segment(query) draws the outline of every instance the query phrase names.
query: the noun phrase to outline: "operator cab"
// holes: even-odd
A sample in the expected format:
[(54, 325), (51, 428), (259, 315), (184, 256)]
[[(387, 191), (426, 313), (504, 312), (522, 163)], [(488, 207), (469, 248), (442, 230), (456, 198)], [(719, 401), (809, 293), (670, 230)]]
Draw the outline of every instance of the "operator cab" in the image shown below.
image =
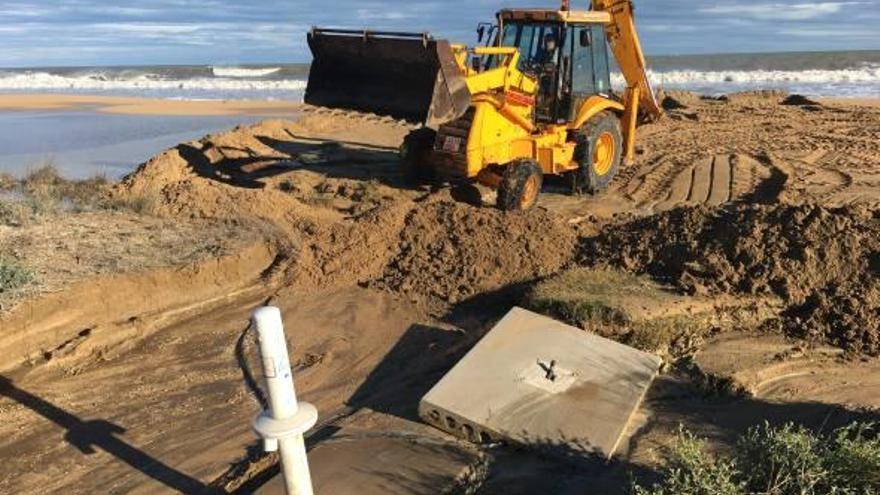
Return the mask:
[[(561, 124), (571, 121), (584, 101), (594, 95), (610, 96), (611, 89), (608, 50), (605, 33), (605, 25), (610, 22), (610, 16), (604, 12), (586, 12), (510, 9), (498, 12), (498, 23), (495, 27), (481, 24), (477, 31), (481, 42), (489, 33), (492, 46), (518, 48), (520, 53), (519, 70), (537, 80), (538, 86), (536, 101), (535, 120), (540, 123)], [(479, 64), (483, 69), (494, 68), (498, 63), (497, 57), (487, 56)]]

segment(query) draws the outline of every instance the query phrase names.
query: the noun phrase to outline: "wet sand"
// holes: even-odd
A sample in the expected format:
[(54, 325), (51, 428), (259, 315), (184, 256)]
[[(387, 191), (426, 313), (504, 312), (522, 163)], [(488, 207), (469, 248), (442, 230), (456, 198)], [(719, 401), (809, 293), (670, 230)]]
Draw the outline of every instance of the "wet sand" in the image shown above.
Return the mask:
[(213, 116), (245, 115), (258, 116), (288, 116), (302, 106), (298, 103), (286, 101), (213, 100), (176, 100), (92, 95), (0, 93), (0, 111), (69, 110), (91, 110), (106, 113), (137, 115), (190, 115)]

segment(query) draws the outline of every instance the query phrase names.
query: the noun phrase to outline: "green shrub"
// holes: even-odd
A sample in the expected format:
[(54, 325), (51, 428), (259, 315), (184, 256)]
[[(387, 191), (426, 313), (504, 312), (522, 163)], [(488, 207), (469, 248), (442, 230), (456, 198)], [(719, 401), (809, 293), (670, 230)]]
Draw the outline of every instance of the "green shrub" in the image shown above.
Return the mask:
[(823, 460), (822, 440), (804, 427), (788, 424), (775, 429), (766, 424), (760, 427), (750, 429), (741, 439), (737, 447), (737, 464), (742, 472), (748, 474), (748, 485), (752, 493), (764, 493), (776, 495), (803, 495), (820, 493), (816, 489), (829, 478)]
[(33, 276), (30, 270), (13, 261), (0, 258), (0, 294), (9, 293), (22, 287), (32, 281)]
[(704, 442), (686, 431), (680, 431), (677, 443), (671, 450), (667, 465), (665, 469), (663, 482), (649, 489), (638, 486), (633, 490), (636, 495), (742, 495), (746, 493), (741, 482), (736, 481), (736, 470), (733, 462), (714, 458), (708, 453)]
[(829, 472), (827, 492), (839, 487), (847, 487), (845, 492), (842, 488), (837, 488), (838, 493), (865, 495), (880, 495), (880, 439), (875, 425), (855, 423), (847, 427), (837, 430), (832, 436), (829, 452), (825, 460)]
[(819, 435), (801, 426), (790, 424), (774, 428), (767, 424), (751, 429), (741, 437), (729, 456), (713, 457), (706, 451), (705, 444), (687, 432), (682, 431), (676, 444), (671, 450), (661, 471), (662, 481), (649, 488), (636, 485), (633, 491), (636, 495), (708, 495), (712, 494), (773, 495), (880, 495), (880, 443), (875, 425), (857, 422), (827, 435)]

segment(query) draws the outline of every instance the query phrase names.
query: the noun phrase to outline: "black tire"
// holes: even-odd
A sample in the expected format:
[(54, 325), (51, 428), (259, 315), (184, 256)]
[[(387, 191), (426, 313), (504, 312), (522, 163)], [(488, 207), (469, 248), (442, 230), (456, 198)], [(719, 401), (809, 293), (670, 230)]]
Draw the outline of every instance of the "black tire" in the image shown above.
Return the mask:
[[(574, 191), (581, 193), (596, 194), (606, 189), (618, 173), (622, 159), (623, 149), (623, 141), (620, 120), (617, 115), (611, 112), (605, 111), (590, 119), (577, 133), (577, 143), (574, 155), (575, 161), (579, 163), (580, 167), (574, 174)], [(603, 166), (595, 161), (596, 149), (602, 135), (613, 138), (613, 151), (610, 163)]]
[(497, 197), (497, 205), (500, 210), (508, 211), (527, 210), (535, 206), (543, 183), (543, 171), (535, 161), (528, 159), (520, 159), (512, 162), (505, 167)]
[(405, 137), (399, 151), (401, 163), (403, 167), (407, 179), (418, 184), (423, 184), (434, 180), (436, 174), (428, 160), (430, 154), (433, 148), (437, 133), (433, 129), (427, 128), (420, 128), (412, 131)]

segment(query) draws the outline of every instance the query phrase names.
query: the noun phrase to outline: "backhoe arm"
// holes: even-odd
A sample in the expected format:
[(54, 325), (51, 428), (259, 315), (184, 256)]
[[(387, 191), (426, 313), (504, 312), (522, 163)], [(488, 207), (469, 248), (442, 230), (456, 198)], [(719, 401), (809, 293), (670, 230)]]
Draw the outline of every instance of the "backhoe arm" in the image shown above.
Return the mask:
[[(656, 100), (647, 76), (646, 64), (635, 25), (632, 0), (591, 0), (593, 10), (608, 12), (612, 18), (612, 22), (608, 25), (606, 30), (608, 39), (620, 69), (627, 83), (627, 96), (637, 94), (639, 102), (638, 107), (643, 120), (652, 121), (658, 119), (663, 113)], [(627, 108), (632, 106), (627, 102)]]

